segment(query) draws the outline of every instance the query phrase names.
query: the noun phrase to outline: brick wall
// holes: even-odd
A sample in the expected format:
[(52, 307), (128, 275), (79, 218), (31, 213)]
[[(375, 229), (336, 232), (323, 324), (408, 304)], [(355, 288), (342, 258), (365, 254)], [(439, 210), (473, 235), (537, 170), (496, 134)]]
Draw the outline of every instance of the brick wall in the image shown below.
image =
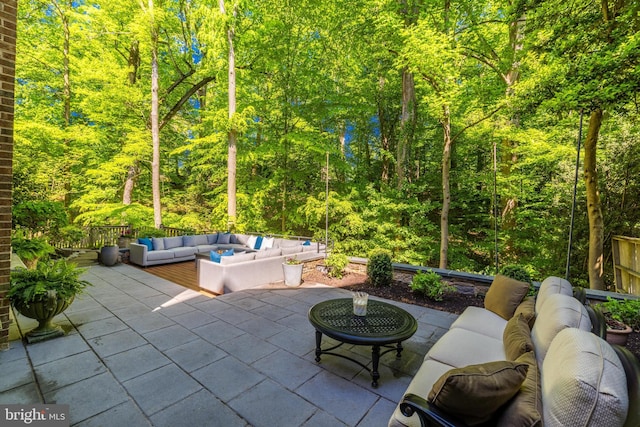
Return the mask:
[(5, 297), (9, 284), (11, 219), (13, 132), (14, 104), (14, 88), (15, 66), (17, 10), (17, 0), (1, 0), (0, 5), (0, 350), (8, 349), (9, 309), (9, 301)]

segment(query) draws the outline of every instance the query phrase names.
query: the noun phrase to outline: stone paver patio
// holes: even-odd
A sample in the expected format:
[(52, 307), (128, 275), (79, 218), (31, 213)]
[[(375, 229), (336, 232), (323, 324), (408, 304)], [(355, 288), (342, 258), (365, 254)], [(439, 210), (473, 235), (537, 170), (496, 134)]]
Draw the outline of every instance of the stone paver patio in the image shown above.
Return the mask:
[[(67, 336), (40, 343), (24, 345), (19, 334), (33, 328), (33, 321), (19, 316), (12, 326), (12, 335), (18, 339), (11, 341), (9, 350), (0, 352), (0, 403), (57, 403), (70, 405), (71, 425), (86, 426), (317, 426), (386, 426), (390, 416), (427, 351), (452, 323), (456, 316), (422, 307), (393, 302), (410, 312), (418, 321), (418, 332), (405, 343), (402, 359), (397, 360), (392, 352), (381, 358), (379, 388), (372, 389), (370, 373), (350, 361), (326, 355), (316, 364), (314, 330), (307, 320), (308, 309), (318, 301), (351, 295), (346, 291), (324, 286), (289, 289), (273, 286), (210, 298), (125, 264), (112, 267), (92, 266), (84, 276), (94, 285), (56, 320), (68, 331)], [(370, 364), (370, 348), (345, 345), (339, 349), (346, 355)]]

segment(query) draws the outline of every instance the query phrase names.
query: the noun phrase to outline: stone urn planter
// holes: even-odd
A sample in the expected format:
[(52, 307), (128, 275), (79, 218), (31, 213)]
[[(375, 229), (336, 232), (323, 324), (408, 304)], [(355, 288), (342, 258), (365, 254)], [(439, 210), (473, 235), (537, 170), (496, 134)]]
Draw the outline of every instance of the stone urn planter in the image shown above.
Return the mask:
[(302, 281), (302, 277), (303, 269), (304, 265), (294, 258), (290, 258), (285, 261), (282, 265), (283, 269), (285, 285), (291, 287), (297, 287), (301, 285)]
[(73, 301), (76, 295), (82, 292), (90, 283), (79, 278), (85, 269), (80, 269), (74, 264), (62, 259), (55, 261), (42, 261), (38, 263), (35, 269), (31, 270), (23, 268), (18, 268), (11, 272), (9, 292), (7, 294), (12, 304), (17, 311), (26, 317), (37, 320), (39, 324), (35, 329), (26, 334), (26, 338), (29, 343), (41, 341), (64, 335), (63, 329), (52, 323), (53, 318), (64, 311)]
[(108, 266), (112, 266), (116, 264), (118, 260), (119, 251), (119, 247), (116, 245), (111, 245), (107, 246), (102, 246), (100, 254), (100, 260), (103, 265)]
[(13, 305), (19, 313), (26, 317), (37, 320), (39, 323), (37, 327), (26, 334), (27, 343), (33, 343), (61, 336), (65, 334), (61, 327), (53, 323), (53, 318), (63, 312), (73, 302), (74, 297), (67, 298), (59, 297), (55, 291), (48, 291), (47, 296), (40, 296), (35, 300), (28, 304), (23, 301), (18, 301)]

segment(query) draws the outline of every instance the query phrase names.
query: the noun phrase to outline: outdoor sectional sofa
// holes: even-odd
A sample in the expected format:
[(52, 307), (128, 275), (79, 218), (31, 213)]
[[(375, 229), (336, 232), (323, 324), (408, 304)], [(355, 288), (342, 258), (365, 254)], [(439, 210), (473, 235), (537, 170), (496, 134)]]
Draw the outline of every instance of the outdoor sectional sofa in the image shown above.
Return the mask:
[[(232, 249), (237, 252), (246, 251), (251, 252), (257, 250), (285, 246), (303, 246), (301, 250), (318, 252), (325, 247), (317, 243), (304, 245), (305, 241), (276, 238), (264, 238), (260, 236), (245, 234), (223, 233), (216, 233), (212, 234), (206, 234), (158, 238), (140, 239), (135, 243), (130, 243), (130, 262), (144, 267), (149, 266), (194, 260), (197, 253), (205, 253), (211, 251), (225, 250)], [(256, 242), (260, 238), (261, 244), (256, 250)]]
[(294, 258), (300, 261), (309, 261), (324, 258), (324, 253), (320, 253), (312, 246), (296, 244), (280, 239), (276, 239), (275, 247), (261, 251), (221, 257), (220, 262), (203, 259), (198, 259), (198, 287), (217, 294), (227, 293), (256, 287), (285, 280), (282, 264), (288, 258)]
[(638, 391), (640, 372), (638, 361), (628, 350), (608, 344), (602, 337), (606, 335), (603, 317), (574, 297), (571, 285), (565, 279), (550, 277), (542, 283), (536, 299), (525, 297), (529, 285), (497, 275), (485, 298), (485, 308), (468, 307), (429, 351), (389, 422), (390, 427), (430, 425), (454, 426), (477, 425), (506, 426), (640, 426), (640, 405)]

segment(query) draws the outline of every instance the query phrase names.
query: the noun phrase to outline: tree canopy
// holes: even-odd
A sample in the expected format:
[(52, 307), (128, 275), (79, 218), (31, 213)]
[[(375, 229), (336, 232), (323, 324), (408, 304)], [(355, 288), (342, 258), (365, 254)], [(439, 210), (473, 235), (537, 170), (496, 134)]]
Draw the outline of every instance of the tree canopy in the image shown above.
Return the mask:
[[(585, 179), (579, 181), (571, 272), (574, 284), (586, 284), (598, 264), (602, 282), (611, 283), (610, 242), (613, 235), (638, 235), (640, 170), (638, 93), (640, 86), (640, 24), (636, 1), (575, 3), (555, 0), (349, 0), (311, 2), (300, 0), (141, 0), (135, 4), (122, 0), (26, 0), (19, 2), (15, 123), (14, 206), (36, 201), (62, 203), (71, 223), (86, 225), (174, 226), (204, 230), (237, 230), (325, 237), (325, 204), (329, 205), (329, 235), (336, 251), (359, 257), (380, 246), (391, 251), (395, 261), (494, 274), (498, 265), (518, 264), (537, 278), (552, 274), (564, 276), (580, 115), (600, 123), (586, 130)], [(325, 182), (328, 174), (330, 190), (326, 201)], [(600, 243), (595, 259), (588, 252)]]

